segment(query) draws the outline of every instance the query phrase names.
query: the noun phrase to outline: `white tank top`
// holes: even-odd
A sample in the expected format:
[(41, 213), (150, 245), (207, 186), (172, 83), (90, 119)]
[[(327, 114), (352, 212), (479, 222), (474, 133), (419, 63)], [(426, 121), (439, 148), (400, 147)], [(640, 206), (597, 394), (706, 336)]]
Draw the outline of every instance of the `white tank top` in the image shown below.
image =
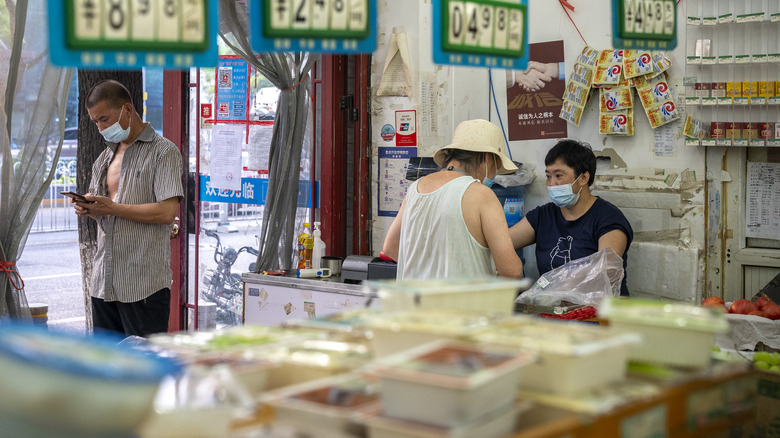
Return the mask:
[(461, 202), (466, 190), (471, 184), (480, 181), (468, 176), (463, 176), (452, 180), (433, 192), (425, 194), (418, 193), (416, 180), (407, 190), (400, 234), (397, 280), (420, 279), (495, 276), (496, 270), (490, 250), (476, 241), (470, 233), (463, 218)]

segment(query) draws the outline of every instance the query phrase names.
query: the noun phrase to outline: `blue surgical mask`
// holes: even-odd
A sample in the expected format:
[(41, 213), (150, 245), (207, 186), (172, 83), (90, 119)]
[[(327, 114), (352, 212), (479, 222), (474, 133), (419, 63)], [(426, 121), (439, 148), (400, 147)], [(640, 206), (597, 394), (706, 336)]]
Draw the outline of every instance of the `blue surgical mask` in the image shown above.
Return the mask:
[[(489, 188), (493, 185), (497, 172), (494, 174), (493, 178), (489, 178), (487, 177), (488, 173), (488, 169), (487, 160), (485, 160), (486, 166), (486, 175), (484, 179), (482, 181), (483, 185), (484, 185)], [(495, 164), (495, 154), (494, 157), (493, 155)]]
[(130, 131), (130, 124), (128, 121), (128, 127), (124, 129), (121, 126), (119, 122), (122, 116), (124, 108), (124, 105), (123, 105), (117, 122), (105, 129), (99, 132), (106, 141), (112, 143), (119, 143), (127, 139), (129, 135)]
[[(572, 189), (574, 181), (570, 184), (551, 186), (547, 187), (550, 198), (553, 203), (560, 208), (572, 207), (578, 201), (580, 192), (581, 192), (582, 188), (575, 194)], [(580, 177), (578, 176), (575, 181)]]

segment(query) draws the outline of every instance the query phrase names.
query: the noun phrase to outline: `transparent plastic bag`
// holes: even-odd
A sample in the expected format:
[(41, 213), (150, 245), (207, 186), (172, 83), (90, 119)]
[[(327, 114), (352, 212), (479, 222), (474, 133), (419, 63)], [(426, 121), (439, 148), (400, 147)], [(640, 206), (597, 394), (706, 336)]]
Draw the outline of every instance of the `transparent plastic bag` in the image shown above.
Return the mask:
[(516, 303), (538, 306), (559, 306), (564, 301), (574, 304), (598, 306), (602, 299), (609, 296), (619, 296), (624, 275), (623, 260), (610, 248), (606, 248), (589, 256), (574, 260), (542, 275), (532, 287), (517, 298)]

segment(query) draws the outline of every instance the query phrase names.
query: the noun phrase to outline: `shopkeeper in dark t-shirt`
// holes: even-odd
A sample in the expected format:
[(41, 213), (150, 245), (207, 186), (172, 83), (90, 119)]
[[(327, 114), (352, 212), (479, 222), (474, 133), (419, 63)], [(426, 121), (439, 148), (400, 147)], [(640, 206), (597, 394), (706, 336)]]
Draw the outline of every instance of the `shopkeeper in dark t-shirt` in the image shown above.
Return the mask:
[[(545, 171), (547, 188), (552, 202), (533, 209), (517, 224), (509, 230), (515, 249), (536, 243), (536, 261), (540, 275), (571, 261), (590, 255), (608, 246), (623, 258), (623, 267), (625, 272), (628, 251), (633, 237), (633, 230), (622, 212), (614, 205), (590, 193), (590, 186), (595, 180), (596, 158), (590, 147), (574, 140), (561, 140), (545, 156)], [(625, 274), (621, 287), (621, 295), (628, 296)]]

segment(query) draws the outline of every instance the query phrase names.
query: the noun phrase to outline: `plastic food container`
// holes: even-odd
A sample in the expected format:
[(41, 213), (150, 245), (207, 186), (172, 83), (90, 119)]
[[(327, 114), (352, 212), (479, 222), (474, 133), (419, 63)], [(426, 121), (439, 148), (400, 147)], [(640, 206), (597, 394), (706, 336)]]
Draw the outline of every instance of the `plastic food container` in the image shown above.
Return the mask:
[(129, 436), (150, 413), (156, 392), (164, 376), (179, 373), (182, 367), (170, 360), (147, 354), (117, 343), (121, 338), (98, 334), (88, 337), (7, 323), (0, 326), (0, 423), (6, 436), (51, 436), (66, 437)]
[(715, 334), (727, 332), (729, 328), (725, 315), (719, 310), (685, 303), (634, 298), (627, 299), (609, 298), (604, 300), (599, 308), (599, 316), (608, 319), (612, 327), (619, 331), (632, 331), (642, 334), (643, 342), (629, 351), (629, 359), (633, 361), (684, 367), (705, 367), (709, 364), (711, 356), (711, 348), (714, 344)]
[(372, 331), (371, 343), (375, 357), (379, 358), (434, 341), (445, 339), (463, 339), (490, 325), (492, 319), (486, 315), (482, 316), (472, 311), (452, 310), (432, 310), (420, 309), (414, 310), (376, 315), (365, 323)]
[(387, 312), (417, 309), (458, 309), (479, 312), (490, 312), (511, 315), (514, 309), (514, 301), (519, 293), (531, 287), (533, 283), (530, 279), (511, 280), (494, 277), (485, 278), (414, 280), (397, 282), (393, 280), (373, 281), (366, 282), (366, 286), (370, 293), (376, 293), (380, 299), (382, 311)]
[(287, 343), (256, 352), (258, 358), (274, 363), (269, 372), (265, 388), (269, 390), (345, 373), (355, 370), (369, 363), (373, 358), (367, 345), (360, 343), (329, 340), (318, 340), (314, 339)]
[(438, 427), (426, 424), (395, 419), (383, 416), (379, 410), (363, 417), (362, 421), (366, 424), (369, 438), (502, 438), (510, 435), (516, 426), (517, 413), (518, 409), (510, 406), (504, 409), (495, 411), (484, 416), (465, 426), (453, 428)]
[(313, 437), (332, 438), (341, 438), (351, 436), (363, 436), (363, 427), (354, 420), (357, 415), (379, 406), (379, 397), (378, 382), (368, 380), (356, 374), (347, 373), (340, 375), (308, 382), (265, 394), (264, 401), (274, 407), (274, 424), (292, 427), (299, 433)]
[(370, 372), (381, 379), (381, 397), (385, 416), (403, 420), (413, 421), (448, 428), (467, 426), (482, 416), (508, 408), (514, 401), (521, 368), (531, 362), (532, 356), (526, 353), (505, 352), (498, 348), (450, 341), (437, 341), (376, 361)]
[(519, 385), (520, 389), (568, 395), (610, 382), (624, 379), (627, 367), (627, 359), (631, 345), (638, 344), (642, 338), (636, 334), (579, 322), (572, 322), (541, 319), (525, 316), (502, 319), (494, 326), (475, 335), (472, 339), (479, 342), (504, 346), (534, 352), (537, 360), (523, 369), (523, 375)]

